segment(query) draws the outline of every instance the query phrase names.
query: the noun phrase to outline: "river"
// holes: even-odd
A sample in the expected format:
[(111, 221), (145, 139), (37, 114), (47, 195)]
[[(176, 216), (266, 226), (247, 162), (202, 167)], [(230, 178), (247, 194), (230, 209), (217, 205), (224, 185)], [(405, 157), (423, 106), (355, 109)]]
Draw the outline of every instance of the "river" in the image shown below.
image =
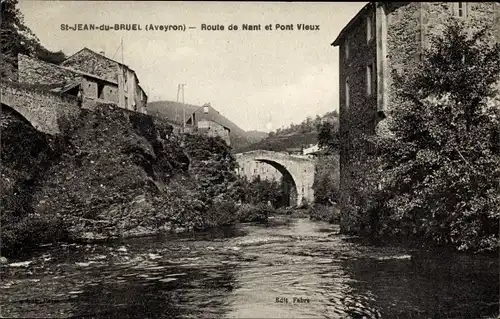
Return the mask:
[(30, 259), (14, 260), (3, 266), (0, 287), (1, 316), (6, 317), (84, 317), (129, 318), (469, 318), (496, 318), (498, 314), (499, 287), (498, 258), (478, 256), (423, 254), (417, 262), (410, 257), (416, 252), (403, 249), (374, 247), (338, 234), (338, 226), (299, 218), (276, 217), (265, 224), (244, 224), (216, 231), (156, 238), (131, 239), (107, 244), (78, 245), (58, 244), (34, 252)]

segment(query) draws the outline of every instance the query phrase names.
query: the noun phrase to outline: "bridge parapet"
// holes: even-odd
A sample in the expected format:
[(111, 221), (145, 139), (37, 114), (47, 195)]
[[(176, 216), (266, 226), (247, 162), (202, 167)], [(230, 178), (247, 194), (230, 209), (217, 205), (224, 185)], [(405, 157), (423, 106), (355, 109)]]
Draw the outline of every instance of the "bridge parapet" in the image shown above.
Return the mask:
[(14, 82), (0, 81), (0, 100), (1, 104), (7, 105), (16, 111), (28, 120), (34, 128), (45, 133), (53, 135), (60, 133), (58, 120), (64, 117), (69, 118), (77, 115), (80, 111), (80, 103), (78, 99), (39, 89), (34, 86), (19, 84)]

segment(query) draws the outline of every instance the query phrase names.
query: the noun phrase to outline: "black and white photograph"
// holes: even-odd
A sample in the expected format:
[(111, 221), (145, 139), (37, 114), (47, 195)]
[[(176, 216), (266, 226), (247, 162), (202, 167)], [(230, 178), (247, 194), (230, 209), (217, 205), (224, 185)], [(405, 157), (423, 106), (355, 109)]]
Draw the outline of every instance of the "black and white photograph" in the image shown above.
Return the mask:
[(0, 318), (231, 318), (434, 319), (500, 319), (500, 2), (420, 2), (196, 1), (0, 0)]

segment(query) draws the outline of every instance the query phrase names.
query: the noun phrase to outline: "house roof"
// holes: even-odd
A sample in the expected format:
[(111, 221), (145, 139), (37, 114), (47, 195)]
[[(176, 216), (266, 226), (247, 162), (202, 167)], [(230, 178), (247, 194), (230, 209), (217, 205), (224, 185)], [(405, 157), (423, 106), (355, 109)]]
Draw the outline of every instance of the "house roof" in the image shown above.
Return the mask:
[(337, 37), (331, 44), (333, 46), (339, 46), (342, 40), (349, 31), (353, 25), (355, 25), (364, 14), (366, 10), (367, 10), (375, 3), (373, 2), (369, 2), (357, 13), (341, 31)]
[(114, 84), (114, 85), (118, 85), (118, 83), (114, 81), (107, 79), (105, 79), (96, 75), (85, 72), (75, 69), (69, 67), (59, 66), (58, 67), (77, 73), (80, 74), (84, 76), (89, 77), (102, 81)]
[[(68, 57), (65, 61), (69, 60), (70, 59), (80, 53), (84, 51), (88, 51), (92, 53), (108, 60), (119, 64), (125, 66), (130, 69), (128, 66), (122, 63), (110, 58), (95, 51), (88, 48), (89, 47), (85, 47)], [(133, 71), (132, 68), (131, 70)], [(64, 64), (64, 61), (63, 62)]]
[[(128, 69), (133, 72), (134, 75), (137, 80), (137, 84), (138, 83), (140, 82), (135, 71), (125, 64), (110, 58), (95, 51), (88, 48), (89, 47), (85, 47), (83, 48), (67, 58), (63, 63), (68, 60), (80, 53), (84, 51), (88, 51), (95, 55), (100, 56), (98, 57), (104, 58), (108, 60), (116, 63), (120, 65), (124, 66)], [(146, 93), (143, 88), (139, 85), (140, 89), (142, 90), (145, 95)]]
[(93, 78), (98, 80), (103, 81), (117, 85), (117, 82), (99, 77), (99, 76), (81, 71), (79, 70), (64, 66), (50, 63), (22, 54), (18, 54), (18, 58), (21, 57), (33, 60), (36, 60), (41, 63), (45, 63), (55, 67), (70, 71), (84, 76)]

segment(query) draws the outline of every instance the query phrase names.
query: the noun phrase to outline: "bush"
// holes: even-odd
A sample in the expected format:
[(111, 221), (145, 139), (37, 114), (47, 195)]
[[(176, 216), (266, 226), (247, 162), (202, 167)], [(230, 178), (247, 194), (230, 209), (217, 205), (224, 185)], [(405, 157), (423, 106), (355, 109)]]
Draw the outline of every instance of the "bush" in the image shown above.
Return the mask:
[(266, 203), (270, 202), (273, 207), (278, 207), (283, 201), (284, 196), (283, 191), (283, 181), (278, 182), (274, 180), (261, 179), (259, 175), (255, 179), (249, 180), (245, 177), (240, 177), (238, 186), (240, 190), (239, 198), (244, 203), (256, 205), (260, 203)]
[(47, 215), (31, 215), (20, 217), (2, 214), (1, 222), (2, 228), (1, 233), (1, 239), (2, 255), (10, 256), (11, 255), (18, 255), (23, 252), (44, 243), (54, 242), (64, 240), (68, 238), (67, 226), (60, 217)]
[(320, 204), (316, 204), (309, 209), (310, 219), (315, 220), (326, 221), (330, 223), (339, 223), (340, 219), (340, 211), (338, 207), (334, 206), (329, 206)]
[(238, 207), (234, 200), (226, 198), (217, 198), (208, 210), (205, 215), (205, 227), (214, 227), (231, 225), (236, 223), (238, 218)]
[(309, 202), (306, 198), (302, 198), (300, 206), (297, 208), (302, 209), (309, 209), (311, 207)]
[(260, 204), (254, 205), (248, 204), (244, 204), (239, 207), (238, 214), (238, 222), (262, 222), (267, 221), (269, 215), (275, 212), (274, 208), (266, 204)]

